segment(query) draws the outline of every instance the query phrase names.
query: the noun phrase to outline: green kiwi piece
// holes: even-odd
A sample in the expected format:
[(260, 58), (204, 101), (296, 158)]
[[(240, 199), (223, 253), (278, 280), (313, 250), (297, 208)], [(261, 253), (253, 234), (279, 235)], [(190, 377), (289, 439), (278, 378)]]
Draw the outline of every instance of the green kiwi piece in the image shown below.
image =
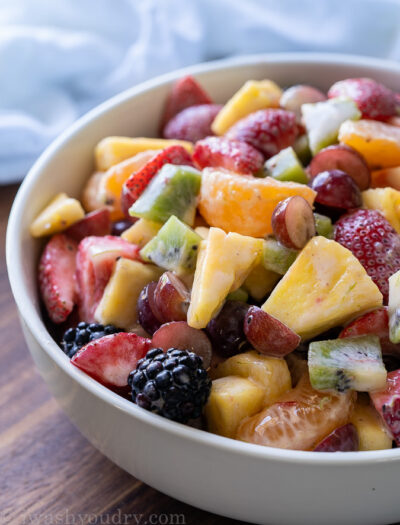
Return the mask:
[(196, 208), (196, 198), (200, 190), (201, 178), (201, 172), (192, 167), (188, 166), (181, 166), (170, 164), (166, 164), (159, 171), (151, 181), (143, 193), (130, 208), (129, 213), (132, 216), (142, 218), (153, 221), (164, 223), (168, 220), (170, 216), (174, 215), (189, 225), (193, 225)]
[(304, 184), (308, 184), (308, 178), (292, 146), (284, 149), (266, 161), (264, 165), (264, 169), (267, 175), (284, 182), (295, 182)]
[(293, 148), (295, 152), (301, 163), (305, 166), (311, 161), (312, 155), (309, 147), (309, 143), (307, 134), (303, 134), (298, 137), (293, 144)]
[(327, 216), (316, 213), (314, 213), (315, 224), (317, 235), (323, 236), (329, 239), (333, 239), (334, 234), (334, 230), (331, 219)]
[(166, 223), (162, 226), (157, 235), (144, 246), (140, 252), (141, 257), (144, 261), (151, 262), (162, 268), (169, 270), (174, 271), (179, 275), (194, 271), (196, 263), (199, 246), (202, 239), (199, 235), (175, 216), (171, 216)]
[(234, 291), (229, 293), (226, 299), (228, 300), (245, 302), (246, 303), (248, 301), (249, 295), (247, 291), (242, 288), (238, 288), (238, 289)]
[(264, 241), (263, 256), (262, 261), (265, 268), (281, 275), (284, 275), (295, 260), (298, 254), (298, 252), (284, 246), (276, 240), (272, 238), (270, 238)]
[(333, 340), (315, 341), (309, 345), (308, 362), (310, 381), (313, 388), (320, 391), (331, 391), (344, 392), (350, 389), (363, 392), (367, 392), (384, 388), (386, 384), (386, 370), (382, 360), (382, 356), (379, 338), (373, 335), (357, 336)]

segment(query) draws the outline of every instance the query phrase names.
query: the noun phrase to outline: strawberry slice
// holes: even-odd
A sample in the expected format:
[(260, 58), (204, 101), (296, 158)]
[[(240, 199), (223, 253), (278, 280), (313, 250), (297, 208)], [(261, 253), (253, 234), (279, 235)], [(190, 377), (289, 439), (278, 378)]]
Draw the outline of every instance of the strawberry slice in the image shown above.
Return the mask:
[(193, 166), (192, 158), (188, 152), (180, 145), (174, 145), (166, 148), (157, 154), (140, 169), (132, 174), (123, 186), (121, 197), (121, 206), (126, 216), (129, 217), (129, 209), (132, 205), (140, 196), (146, 188), (150, 181), (165, 164), (186, 165)]
[(183, 110), (173, 117), (166, 125), (163, 131), (164, 138), (169, 139), (173, 139), (184, 140), (192, 142), (196, 142), (206, 137), (214, 134), (211, 128), (211, 124), (221, 109), (223, 105), (211, 104), (203, 104), (189, 107)]
[(328, 97), (331, 98), (342, 96), (348, 97), (354, 100), (362, 114), (362, 118), (377, 120), (385, 120), (390, 117), (396, 115), (396, 110), (397, 102), (395, 93), (381, 84), (370, 78), (350, 78), (334, 83), (328, 91)]
[(335, 225), (335, 240), (351, 251), (364, 267), (368, 274), (379, 288), (383, 295), (384, 303), (387, 304), (389, 288), (388, 278), (400, 269), (400, 237), (389, 223), (378, 211), (374, 210), (361, 209), (342, 217)]
[(111, 225), (110, 212), (107, 208), (102, 208), (87, 214), (84, 218), (77, 222), (67, 229), (64, 233), (79, 243), (84, 238), (90, 236), (101, 236), (111, 234)]
[(87, 344), (78, 351), (71, 360), (73, 364), (104, 385), (114, 388), (121, 388), (129, 386), (127, 380), (131, 371), (136, 368), (137, 361), (145, 356), (147, 352), (151, 347), (151, 340), (146, 338), (141, 337), (134, 333), (121, 332), (97, 339)]
[(261, 169), (264, 161), (264, 157), (259, 151), (249, 144), (235, 140), (231, 140), (225, 137), (209, 137), (196, 143), (192, 157), (195, 165), (200, 169), (207, 167), (218, 167), (244, 174), (251, 174)]
[(57, 234), (52, 237), (46, 245), (41, 257), (39, 264), (38, 273), (39, 289), (47, 311), (50, 318), (54, 323), (61, 323), (65, 321), (74, 308), (76, 293), (75, 271), (76, 263), (77, 243), (64, 234)]
[(394, 344), (389, 339), (389, 320), (387, 307), (383, 307), (367, 313), (354, 320), (341, 331), (339, 338), (353, 337), (371, 334), (379, 337), (382, 351), (383, 354), (400, 356), (400, 344)]
[(387, 374), (387, 382), (385, 390), (378, 391), (370, 393), (370, 396), (375, 407), (385, 422), (387, 427), (391, 433), (397, 445), (400, 446), (400, 370), (395, 370)]
[(161, 124), (161, 128), (163, 129), (166, 123), (173, 117), (183, 110), (191, 106), (203, 104), (211, 104), (212, 102), (210, 97), (195, 79), (192, 76), (188, 75), (182, 78), (181, 78), (174, 83), (167, 98)]
[(226, 135), (229, 139), (244, 141), (253, 146), (261, 152), (268, 158), (276, 154), (281, 150), (287, 147), (292, 146), (299, 133), (299, 128), (296, 122), (296, 117), (295, 113), (281, 109), (269, 108), (255, 112), (243, 118), (233, 125), (228, 131)]
[(314, 450), (316, 452), (338, 452), (355, 451), (359, 450), (359, 436), (356, 428), (353, 424), (349, 423), (334, 430), (317, 445)]
[(117, 259), (122, 257), (134, 260), (140, 260), (139, 252), (141, 248), (136, 245), (132, 244), (119, 237), (113, 236), (105, 236), (101, 237), (91, 236), (82, 240), (79, 245), (76, 261), (76, 272), (79, 295), (79, 312), (81, 321), (90, 322), (94, 322), (94, 313), (112, 273), (114, 265)]

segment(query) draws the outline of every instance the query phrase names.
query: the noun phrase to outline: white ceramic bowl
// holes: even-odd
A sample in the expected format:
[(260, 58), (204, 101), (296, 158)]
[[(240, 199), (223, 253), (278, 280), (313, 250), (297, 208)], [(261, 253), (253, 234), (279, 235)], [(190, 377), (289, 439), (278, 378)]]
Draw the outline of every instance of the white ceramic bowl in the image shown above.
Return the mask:
[(190, 504), (215, 513), (260, 524), (377, 525), (400, 521), (400, 499), (398, 495), (398, 483), (400, 479), (400, 449), (381, 451), (331, 454), (281, 450), (238, 442), (171, 422), (141, 409), (107, 389), (71, 365), (47, 331), (40, 317), (36, 284), (36, 265), (41, 243), (30, 238), (28, 227), (34, 217), (56, 192), (64, 191), (73, 196), (78, 196), (85, 180), (92, 170), (93, 148), (100, 139), (108, 135), (155, 136), (163, 103), (172, 81), (188, 73), (195, 75), (218, 102), (224, 102), (248, 79), (271, 78), (282, 86), (298, 83), (309, 83), (324, 89), (340, 78), (364, 76), (374, 77), (400, 92), (400, 68), (399, 64), (367, 58), (320, 54), (276, 54), (252, 56), (200, 65), (155, 79), (122, 93), (90, 112), (70, 128), (49, 147), (32, 168), (17, 195), (10, 218), (7, 236), (7, 262), (11, 285), (19, 311), (26, 340), (35, 362), (50, 389), (71, 420), (98, 449), (119, 466), (160, 491)]

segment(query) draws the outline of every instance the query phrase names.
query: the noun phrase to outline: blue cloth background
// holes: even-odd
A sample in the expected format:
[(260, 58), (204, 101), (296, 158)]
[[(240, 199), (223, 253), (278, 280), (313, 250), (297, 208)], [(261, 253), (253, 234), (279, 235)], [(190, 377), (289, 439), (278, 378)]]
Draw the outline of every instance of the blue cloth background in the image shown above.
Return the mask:
[(0, 183), (7, 183), (22, 178), (36, 158), (51, 140), (84, 112), (114, 94), (148, 78), (183, 66), (225, 56), (262, 52), (289, 51), (321, 51), (342, 52), (400, 59), (400, 0), (240, 0), (0, 0)]

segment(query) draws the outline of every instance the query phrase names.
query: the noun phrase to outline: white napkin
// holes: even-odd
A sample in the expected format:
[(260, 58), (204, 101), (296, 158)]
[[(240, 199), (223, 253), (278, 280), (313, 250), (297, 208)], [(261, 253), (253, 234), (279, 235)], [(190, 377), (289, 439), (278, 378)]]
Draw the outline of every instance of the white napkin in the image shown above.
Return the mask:
[(150, 77), (184, 66), (229, 55), (280, 51), (332, 51), (400, 59), (400, 0), (275, 0), (0, 0), (0, 184), (20, 180), (47, 144), (84, 112), (108, 97)]

